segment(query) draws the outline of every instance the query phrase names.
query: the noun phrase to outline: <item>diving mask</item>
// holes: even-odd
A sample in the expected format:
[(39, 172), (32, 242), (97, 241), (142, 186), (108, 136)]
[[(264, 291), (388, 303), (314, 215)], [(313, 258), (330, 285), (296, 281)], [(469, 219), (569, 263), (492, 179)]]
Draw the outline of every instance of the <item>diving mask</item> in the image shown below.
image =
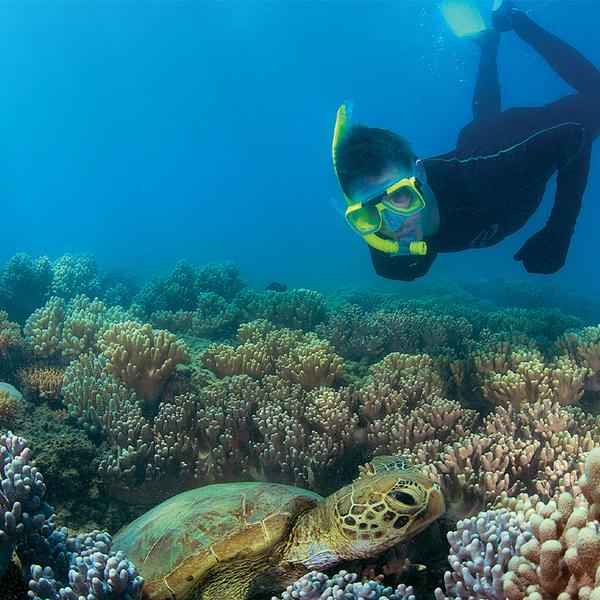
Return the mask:
[(387, 215), (389, 223), (395, 221), (394, 216), (407, 218), (421, 211), (425, 206), (425, 201), (421, 192), (421, 185), (418, 179), (414, 177), (401, 179), (374, 196), (363, 202), (351, 204), (345, 212), (345, 217), (348, 224), (358, 235), (365, 235), (377, 233), (382, 227)]

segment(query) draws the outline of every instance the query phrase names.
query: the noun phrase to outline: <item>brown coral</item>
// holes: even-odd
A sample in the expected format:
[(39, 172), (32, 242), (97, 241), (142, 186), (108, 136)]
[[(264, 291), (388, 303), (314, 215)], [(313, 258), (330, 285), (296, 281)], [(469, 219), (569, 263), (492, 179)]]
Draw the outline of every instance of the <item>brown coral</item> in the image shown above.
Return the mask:
[(507, 573), (503, 577), (504, 589), (508, 600), (552, 600), (557, 598), (561, 600), (597, 600), (600, 596), (600, 533), (597, 526), (597, 503), (600, 496), (600, 449), (594, 449), (586, 458), (585, 473), (580, 482), (584, 498), (576, 497), (566, 492), (546, 504), (539, 502), (524, 514), (534, 537), (520, 546), (520, 552), (510, 560)]
[(21, 407), (17, 399), (9, 393), (5, 391), (0, 391), (0, 427), (8, 428), (13, 426), (18, 419), (21, 413)]
[(178, 364), (188, 362), (189, 358), (187, 349), (184, 343), (177, 340), (176, 336), (164, 330), (154, 330), (149, 324), (143, 325), (133, 321), (114, 324), (105, 333), (101, 341), (101, 348), (108, 361), (107, 367), (110, 372), (135, 390), (140, 399), (151, 405), (156, 404), (169, 376)]
[(48, 400), (59, 400), (61, 396), (62, 384), (64, 369), (57, 367), (42, 367), (32, 366), (21, 369), (17, 372), (17, 377), (27, 397), (35, 396), (41, 399)]
[(0, 311), (0, 358), (6, 358), (11, 350), (17, 347), (21, 347), (23, 341), (22, 339), (19, 324), (9, 321), (8, 317), (8, 313), (4, 311)]

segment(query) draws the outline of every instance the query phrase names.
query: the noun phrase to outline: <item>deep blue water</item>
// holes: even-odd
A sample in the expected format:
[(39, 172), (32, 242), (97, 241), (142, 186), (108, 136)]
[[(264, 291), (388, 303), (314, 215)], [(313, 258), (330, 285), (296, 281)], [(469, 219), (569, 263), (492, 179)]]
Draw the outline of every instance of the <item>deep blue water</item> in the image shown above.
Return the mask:
[[(418, 153), (427, 156), (452, 149), (459, 130), (468, 121), (479, 50), (471, 43), (452, 36), (440, 16), (437, 2), (14, 2), (0, 3), (0, 198), (2, 209), (0, 264), (17, 251), (54, 258), (66, 252), (93, 251), (102, 267), (122, 267), (142, 275), (168, 271), (183, 257), (199, 264), (226, 258), (235, 261), (250, 284), (263, 285), (276, 279), (294, 286), (323, 288), (351, 284), (385, 284), (372, 273), (367, 249), (331, 208), (330, 199), (340, 193), (331, 167), (330, 140), (336, 109), (346, 97), (354, 100), (356, 122), (393, 129), (410, 140)], [(514, 33), (506, 33), (499, 58), (504, 107), (542, 104), (571, 91)], [(586, 196), (566, 268), (550, 279), (582, 291), (597, 291), (600, 153), (596, 147)], [(507, 276), (534, 278), (512, 261), (513, 252), (545, 222), (554, 190), (550, 185), (544, 205), (526, 228), (492, 249), (439, 256), (430, 275)], [(600, 65), (597, 25), (600, 21), (600, 2), (520, 2), (534, 19), (575, 46)], [(482, 10), (489, 11), (490, 2), (481, 2)]]

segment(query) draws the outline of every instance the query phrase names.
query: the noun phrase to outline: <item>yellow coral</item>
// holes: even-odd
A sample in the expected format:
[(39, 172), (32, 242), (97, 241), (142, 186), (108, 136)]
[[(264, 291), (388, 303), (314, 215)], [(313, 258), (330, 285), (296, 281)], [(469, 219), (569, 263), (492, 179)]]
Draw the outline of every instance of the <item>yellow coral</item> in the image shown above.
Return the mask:
[(104, 356), (108, 359), (107, 367), (110, 372), (136, 391), (139, 398), (148, 403), (152, 404), (157, 402), (169, 376), (178, 364), (188, 362), (189, 358), (187, 349), (184, 343), (177, 340), (176, 336), (164, 330), (155, 330), (148, 324), (142, 326), (133, 320), (122, 323), (114, 324), (105, 333), (100, 343)]
[(5, 358), (7, 357), (11, 349), (20, 346), (22, 342), (20, 329), (19, 325), (8, 320), (8, 313), (4, 311), (0, 311), (0, 357)]
[(58, 400), (61, 395), (62, 382), (64, 369), (57, 367), (26, 367), (18, 371), (17, 376), (27, 396), (33, 394), (45, 400)]
[(0, 426), (5, 428), (13, 426), (15, 422), (21, 414), (21, 408), (17, 399), (9, 393), (5, 391), (0, 391)]

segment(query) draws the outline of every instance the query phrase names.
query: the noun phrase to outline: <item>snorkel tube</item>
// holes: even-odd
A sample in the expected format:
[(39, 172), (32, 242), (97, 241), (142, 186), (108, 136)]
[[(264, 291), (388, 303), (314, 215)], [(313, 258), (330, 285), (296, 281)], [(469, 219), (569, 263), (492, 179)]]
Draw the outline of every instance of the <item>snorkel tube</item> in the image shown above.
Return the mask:
[[(360, 235), (368, 245), (381, 252), (391, 255), (427, 255), (427, 245), (425, 241), (400, 241), (388, 239), (379, 236), (374, 233)], [(349, 128), (352, 115), (353, 105), (351, 101), (346, 101), (338, 108), (332, 142), (332, 158), (334, 170), (339, 181), (336, 157), (336, 150), (341, 140)], [(348, 206), (355, 204), (344, 192), (344, 195)]]

